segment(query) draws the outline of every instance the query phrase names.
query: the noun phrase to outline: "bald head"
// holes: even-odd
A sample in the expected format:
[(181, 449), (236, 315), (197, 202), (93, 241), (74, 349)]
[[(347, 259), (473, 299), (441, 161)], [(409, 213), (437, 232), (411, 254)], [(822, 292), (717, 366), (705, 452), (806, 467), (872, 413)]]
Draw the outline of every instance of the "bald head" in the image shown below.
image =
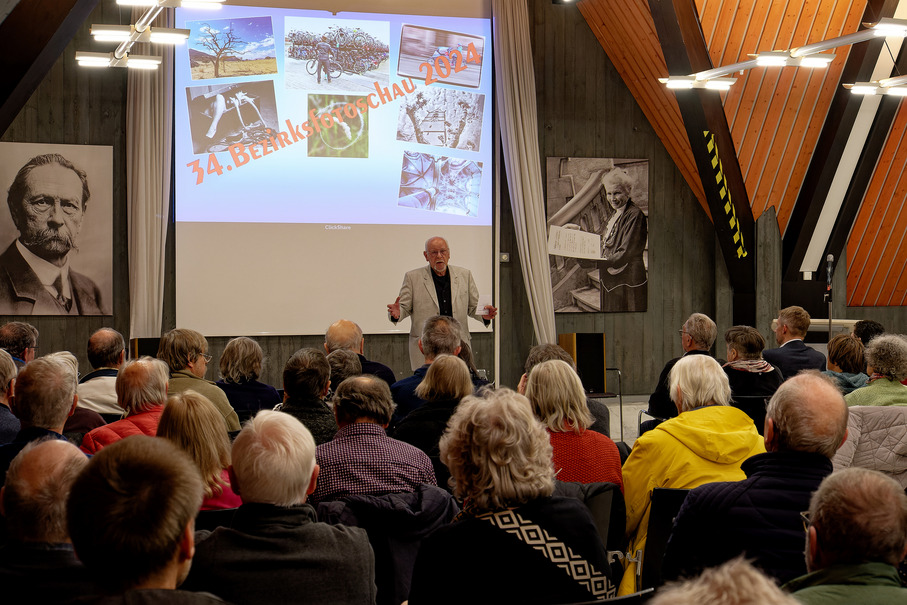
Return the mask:
[(121, 334), (114, 329), (105, 327), (98, 330), (89, 337), (87, 352), (89, 362), (94, 369), (105, 368), (118, 368), (124, 361), (125, 343)]
[(76, 447), (65, 440), (47, 440), (29, 443), (11, 463), (2, 493), (2, 507), (10, 533), (16, 540), (28, 542), (63, 543), (70, 542), (66, 527), (66, 500), (74, 480), (87, 464), (88, 458)]
[(118, 405), (124, 409), (127, 415), (148, 411), (159, 405), (163, 405), (167, 399), (167, 388), (169, 376), (168, 366), (162, 360), (144, 356), (138, 359), (127, 361), (118, 373), (115, 384)]
[(845, 439), (847, 432), (848, 408), (833, 379), (816, 371), (804, 371), (784, 382), (771, 399), (767, 408), (766, 423), (766, 448), (770, 451), (792, 451), (813, 452), (832, 458)]
[(325, 348), (327, 353), (331, 353), (338, 350), (345, 350), (360, 354), (363, 352), (363, 345), (364, 341), (361, 328), (355, 323), (349, 320), (341, 319), (330, 326), (327, 331), (325, 337)]

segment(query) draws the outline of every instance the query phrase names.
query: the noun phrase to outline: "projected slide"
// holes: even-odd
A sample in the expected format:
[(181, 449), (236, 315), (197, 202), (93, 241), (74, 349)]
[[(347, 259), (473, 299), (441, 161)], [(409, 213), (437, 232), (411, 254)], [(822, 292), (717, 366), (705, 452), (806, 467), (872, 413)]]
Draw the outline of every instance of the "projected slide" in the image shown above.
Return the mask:
[(176, 26), (191, 29), (189, 43), (176, 52), (175, 148), (178, 222), (344, 223), (348, 224), (486, 226), (491, 224), (493, 182), (484, 173), (492, 158), (491, 66), (484, 53), (490, 46), (489, 20), (436, 17), (255, 8), (226, 5), (217, 13), (179, 9)]

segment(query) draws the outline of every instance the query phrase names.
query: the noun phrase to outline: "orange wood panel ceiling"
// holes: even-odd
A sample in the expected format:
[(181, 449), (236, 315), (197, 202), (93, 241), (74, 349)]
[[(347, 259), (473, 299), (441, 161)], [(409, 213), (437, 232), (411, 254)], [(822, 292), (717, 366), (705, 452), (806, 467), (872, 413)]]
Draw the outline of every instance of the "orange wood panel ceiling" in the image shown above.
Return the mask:
[[(803, 68), (757, 68), (737, 75), (738, 81), (725, 96), (725, 109), (755, 218), (774, 205), (781, 230), (785, 230), (850, 47), (835, 49), (836, 59), (828, 69), (814, 70)], [(656, 80), (668, 75), (647, 0), (582, 0), (577, 6), (705, 209), (706, 203), (675, 96)], [(816, 0), (696, 0), (702, 30), (714, 67), (747, 60), (756, 52), (795, 47), (857, 31), (866, 1), (833, 2)]]
[(876, 166), (849, 237), (847, 247), (847, 280), (848, 306), (901, 306), (907, 304), (907, 248), (904, 237), (907, 232), (907, 209), (904, 202), (907, 197), (907, 106), (902, 101)]

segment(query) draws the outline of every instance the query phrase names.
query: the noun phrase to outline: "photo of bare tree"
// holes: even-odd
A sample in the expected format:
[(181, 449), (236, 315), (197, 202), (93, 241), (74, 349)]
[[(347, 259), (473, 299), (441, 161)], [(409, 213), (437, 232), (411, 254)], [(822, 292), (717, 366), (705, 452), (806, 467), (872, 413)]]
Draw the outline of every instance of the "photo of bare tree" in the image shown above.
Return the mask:
[(272, 21), (270, 17), (252, 17), (250, 18), (192, 21), (185, 23), (190, 30), (188, 57), (193, 80), (256, 75), (278, 73)]
[(398, 114), (397, 140), (479, 152), (481, 141), (485, 95), (464, 91), (432, 87), (421, 87), (413, 93), (407, 94)]

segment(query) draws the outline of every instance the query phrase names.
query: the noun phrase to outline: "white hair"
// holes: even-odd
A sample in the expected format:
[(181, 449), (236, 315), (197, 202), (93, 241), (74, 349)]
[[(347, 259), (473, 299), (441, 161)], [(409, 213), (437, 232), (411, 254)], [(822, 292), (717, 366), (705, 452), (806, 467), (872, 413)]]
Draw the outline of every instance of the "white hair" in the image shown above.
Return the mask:
[(682, 406), (681, 411), (687, 411), (707, 405), (729, 405), (731, 391), (728, 378), (721, 366), (717, 361), (708, 355), (699, 354), (682, 357), (672, 369), (669, 376), (670, 384), (670, 395), (672, 400), (676, 405), (678, 394), (682, 394), (681, 402)]
[(247, 422), (235, 440), (232, 447), (233, 470), (238, 481), (243, 502), (265, 503), (287, 507), (304, 503), (315, 464), (315, 442), (309, 430), (298, 420), (289, 414), (264, 410)]

